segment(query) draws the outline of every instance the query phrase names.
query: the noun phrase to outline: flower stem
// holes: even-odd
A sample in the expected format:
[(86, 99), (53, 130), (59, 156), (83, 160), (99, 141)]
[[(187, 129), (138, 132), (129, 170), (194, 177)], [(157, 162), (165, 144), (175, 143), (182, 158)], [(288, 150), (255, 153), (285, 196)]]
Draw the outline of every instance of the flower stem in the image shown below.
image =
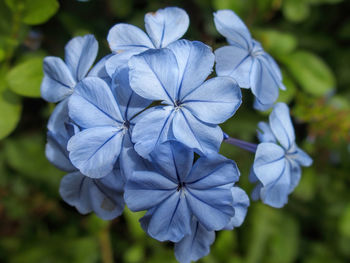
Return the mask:
[(105, 263), (112, 263), (114, 262), (113, 257), (113, 252), (112, 248), (111, 243), (109, 232), (109, 224), (107, 224), (99, 233), (99, 241), (101, 250), (102, 262)]
[(224, 139), (223, 141), (229, 144), (236, 146), (240, 148), (248, 151), (251, 152), (255, 153), (256, 152), (257, 144), (252, 143), (243, 141), (235, 138), (230, 137), (226, 134), (224, 135)]

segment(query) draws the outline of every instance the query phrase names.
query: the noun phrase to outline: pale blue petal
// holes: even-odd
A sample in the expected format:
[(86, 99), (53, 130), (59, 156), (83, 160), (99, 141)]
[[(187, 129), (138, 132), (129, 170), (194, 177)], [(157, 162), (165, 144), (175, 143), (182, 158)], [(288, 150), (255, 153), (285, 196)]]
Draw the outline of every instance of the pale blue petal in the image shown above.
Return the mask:
[(253, 106), (254, 108), (255, 109), (261, 111), (266, 111), (272, 108), (274, 105), (273, 103), (267, 104), (263, 104), (255, 97)]
[(166, 101), (169, 104), (173, 104), (177, 93), (177, 85), (179, 73), (176, 59), (172, 51), (166, 48), (157, 50), (152, 49), (132, 57), (129, 61), (129, 66), (130, 70), (129, 74), (130, 78), (130, 86), (135, 92), (146, 99)]
[(233, 199), (234, 216), (231, 219), (229, 223), (225, 228), (227, 230), (231, 230), (235, 228), (235, 227), (239, 227), (243, 223), (246, 216), (247, 210), (250, 203), (249, 198), (245, 192), (245, 191), (238, 187), (232, 187), (231, 190), (232, 195)]
[(223, 156), (218, 154), (211, 154), (209, 155), (200, 157), (196, 162), (193, 167), (190, 173), (185, 180), (187, 186), (193, 189), (203, 190), (221, 186), (230, 185), (229, 188), (231, 188), (234, 183), (238, 181), (240, 174), (237, 166), (234, 161), (230, 160)]
[(89, 72), (87, 76), (92, 77), (97, 77), (103, 79), (109, 86), (111, 82), (111, 78), (108, 74), (106, 68), (106, 62), (113, 56), (110, 54), (101, 59), (101, 60), (97, 62)]
[(290, 193), (294, 191), (295, 187), (299, 184), (301, 177), (301, 168), (299, 164), (296, 161), (287, 159), (288, 163), (289, 161), (290, 173), (290, 185), (288, 191), (288, 193)]
[(91, 184), (91, 179), (85, 176), (79, 172), (76, 172), (65, 175), (62, 179), (60, 185), (59, 192), (64, 201), (70, 205), (75, 207), (82, 214), (86, 214), (91, 212), (92, 210), (91, 200), (89, 195), (89, 191)]
[(172, 126), (172, 130), (174, 135), (176, 139), (184, 144), (189, 147), (194, 149), (197, 153), (210, 154), (208, 153), (218, 152), (219, 148), (223, 139), (223, 134), (219, 126), (215, 125), (207, 124), (199, 120), (195, 117), (185, 108), (181, 108), (181, 109), (175, 112), (173, 121)]
[(286, 90), (286, 87), (283, 85), (282, 80), (282, 74), (278, 65), (276, 62), (268, 53), (264, 52), (262, 55), (266, 60), (269, 65), (271, 70), (275, 76), (275, 77), (280, 83), (279, 88), (283, 90)]
[(125, 187), (125, 191), (124, 195), (125, 201), (129, 209), (133, 211), (140, 211), (149, 209), (157, 205), (166, 199), (174, 193), (175, 193), (178, 185), (177, 183), (162, 175), (155, 172), (149, 171), (135, 171), (127, 180)]
[(279, 82), (277, 82), (273, 74), (271, 74), (271, 69), (266, 64), (265, 60), (260, 57), (254, 57), (250, 75), (250, 80), (251, 88), (253, 95), (258, 99), (260, 104), (271, 104), (275, 102), (278, 98), (279, 86)]
[(41, 86), (41, 94), (42, 98), (49, 102), (53, 102), (55, 103), (60, 101), (64, 99), (73, 93), (73, 90), (76, 83), (71, 73), (65, 63), (60, 58), (56, 57), (45, 57), (43, 64), (44, 73), (44, 77)]
[(191, 225), (191, 234), (184, 237), (180, 242), (176, 243), (174, 248), (175, 254), (176, 259), (181, 263), (189, 263), (192, 261), (196, 261), (210, 253), (210, 247), (213, 243), (215, 239), (215, 231), (208, 231), (193, 217)]
[(284, 170), (286, 161), (285, 156), (285, 151), (279, 145), (272, 143), (260, 143), (257, 148), (254, 162), (253, 166), (254, 172), (256, 176), (263, 185), (266, 186), (275, 182), (279, 177)]
[(124, 120), (130, 121), (133, 117), (142, 111), (151, 104), (152, 101), (145, 99), (137, 94), (130, 88), (129, 81), (129, 68), (124, 68), (119, 70), (114, 74), (113, 79), (112, 89), (114, 92), (117, 103)]
[(313, 162), (312, 158), (308, 155), (308, 154), (298, 147), (296, 147), (294, 152), (292, 153), (288, 153), (288, 158), (290, 158), (298, 163), (299, 165), (308, 167), (309, 165), (310, 167)]
[(189, 173), (192, 167), (193, 163), (193, 157), (194, 155), (191, 149), (176, 141), (168, 141), (158, 145), (150, 155), (152, 163), (157, 170), (164, 175), (170, 177), (179, 182), (183, 182), (186, 177)]
[(240, 88), (237, 85), (231, 78), (225, 77), (217, 77), (208, 80), (194, 90), (185, 97), (183, 99), (184, 106), (195, 116), (202, 121), (207, 123), (216, 124), (224, 122), (234, 114), (241, 104), (242, 100), (242, 96)]
[(172, 107), (166, 107), (160, 106), (158, 107), (154, 107), (145, 111), (141, 116), (140, 114), (132, 133), (132, 140), (135, 145), (135, 149), (138, 154), (145, 158), (152, 152), (155, 146), (159, 143), (161, 143), (171, 138), (168, 137), (171, 122), (173, 117)]
[(175, 56), (179, 70), (178, 77), (178, 90), (176, 95), (176, 99), (181, 101), (188, 93), (202, 84), (211, 72), (212, 72), (215, 58), (210, 47), (198, 41), (178, 40), (167, 47), (171, 49)]
[(123, 213), (124, 207), (125, 205), (123, 197), (123, 190), (124, 182), (119, 170), (114, 170), (108, 175), (100, 179), (94, 179), (88, 178), (88, 180), (91, 180), (91, 185), (89, 193), (92, 206), (94, 212), (101, 218), (105, 220), (111, 220), (119, 216)]
[(74, 165), (84, 174), (92, 178), (100, 178), (105, 176), (111, 172), (120, 153), (123, 136), (123, 132), (117, 128), (105, 126), (103, 127), (89, 128), (78, 133), (71, 138), (68, 143), (68, 150), (70, 153), (69, 157)]
[(93, 35), (89, 34), (82, 37), (76, 37), (70, 40), (65, 47), (65, 61), (73, 76), (77, 82), (78, 82), (84, 78), (93, 64), (96, 58), (98, 50), (98, 43)]
[(248, 50), (238, 46), (225, 46), (215, 50), (216, 64), (216, 72), (218, 76), (229, 76), (233, 78), (241, 88), (250, 88), (250, 73), (252, 66), (253, 60)]
[(123, 122), (123, 118), (113, 95), (107, 84), (101, 79), (94, 77), (88, 77), (81, 81), (77, 86), (74, 93), (70, 98), (69, 103), (69, 114), (73, 121), (83, 128), (88, 128), (100, 126), (112, 126), (119, 127)]
[(264, 185), (261, 190), (261, 198), (263, 202), (264, 203), (276, 208), (280, 208), (284, 206), (287, 202), (288, 200), (288, 196), (290, 188), (291, 180), (291, 173), (290, 175), (291, 170), (290, 165), (288, 161), (284, 161), (284, 167), (280, 174), (274, 181), (267, 185)]
[(276, 139), (268, 123), (264, 122), (259, 122), (258, 125), (258, 138), (260, 142), (271, 142), (276, 143)]
[(183, 9), (176, 7), (169, 7), (162, 9), (160, 9), (156, 12), (148, 13), (145, 15), (145, 27), (147, 32), (153, 43), (155, 48), (162, 48), (179, 39), (184, 35), (188, 28), (189, 24), (189, 18), (187, 14)]
[(129, 132), (124, 135), (123, 140), (122, 149), (119, 158), (120, 169), (123, 177), (127, 179), (131, 176), (134, 171), (139, 171), (150, 170), (151, 168), (149, 163), (139, 155), (137, 153), (134, 149), (134, 146), (132, 142), (130, 137)]
[(191, 225), (191, 213), (189, 209), (185, 198), (181, 196), (181, 192), (175, 192), (168, 198), (161, 203), (157, 207), (154, 211), (148, 225), (147, 233), (152, 237), (160, 241), (168, 241), (177, 242), (181, 240), (184, 236), (191, 233), (190, 223)]
[(248, 50), (252, 47), (252, 39), (250, 33), (248, 29), (244, 23), (233, 11), (229, 10), (218, 10), (214, 15), (214, 20), (216, 28), (223, 36), (227, 38), (231, 45), (235, 44), (236, 45), (244, 48)]
[(153, 44), (147, 35), (139, 28), (135, 26), (128, 24), (121, 23), (113, 26), (109, 31), (107, 38), (110, 48), (114, 53), (119, 53), (129, 49), (138, 48), (154, 48)]
[(277, 103), (274, 108), (269, 117), (270, 126), (272, 131), (280, 144), (287, 150), (291, 148), (294, 144), (295, 139), (295, 135), (293, 125), (290, 117), (289, 110), (288, 106), (284, 103)]
[(221, 230), (228, 224), (230, 220), (234, 215), (234, 210), (232, 206), (233, 201), (232, 196), (230, 189), (232, 187), (218, 187), (204, 190), (198, 190), (186, 187), (186, 199), (191, 210), (193, 214), (198, 220), (208, 231), (217, 230)]
[(128, 67), (128, 62), (130, 58), (134, 55), (140, 54), (146, 50), (148, 49), (144, 48), (132, 48), (134, 49), (124, 51), (120, 53), (111, 55), (106, 62), (105, 67), (108, 74), (111, 78), (112, 78), (116, 71), (118, 71)]

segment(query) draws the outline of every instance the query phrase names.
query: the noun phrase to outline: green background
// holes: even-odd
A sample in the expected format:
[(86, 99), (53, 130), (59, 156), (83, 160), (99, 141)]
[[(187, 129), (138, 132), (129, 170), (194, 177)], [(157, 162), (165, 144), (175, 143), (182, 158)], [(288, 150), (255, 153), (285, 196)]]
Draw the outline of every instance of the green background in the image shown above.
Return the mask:
[[(169, 6), (180, 6), (189, 13), (191, 25), (184, 38), (206, 42), (215, 49), (225, 44), (224, 40), (215, 29), (212, 17), (213, 10), (229, 8), (238, 13), (247, 24), (253, 35), (281, 66), (287, 91), (281, 92), (279, 100), (289, 103), (296, 131), (298, 144), (310, 154), (315, 161), (312, 167), (304, 169), (300, 184), (290, 198), (288, 205), (281, 209), (274, 209), (260, 203), (252, 203), (243, 226), (233, 231), (223, 231), (219, 233), (209, 255), (200, 261), (206, 263), (327, 263), (350, 262), (350, 57), (350, 1), (334, 0), (180, 0), (176, 1), (116, 0), (65, 1), (49, 0), (0, 0), (0, 262), (19, 263), (34, 263), (153, 262), (175, 262), (171, 243), (159, 243), (149, 237), (139, 228), (138, 219), (142, 214), (125, 211), (123, 216), (110, 222), (105, 222), (92, 215), (83, 216), (62, 201), (58, 193), (59, 182), (64, 173), (57, 170), (45, 159), (44, 152), (47, 119), (54, 106), (40, 99), (40, 84), (42, 77), (42, 62), (44, 55), (63, 56), (65, 43), (74, 36), (90, 33), (95, 34), (100, 44), (99, 58), (109, 52), (106, 36), (110, 27), (119, 22), (131, 23), (144, 28), (143, 17), (146, 12)], [(225, 132), (237, 138), (256, 142), (256, 126), (258, 121), (267, 120), (267, 113), (259, 113), (251, 109), (253, 100), (249, 92), (243, 91), (243, 105), (231, 119), (222, 126)], [(241, 171), (240, 185), (250, 193), (252, 187), (248, 181), (248, 175), (254, 156), (230, 145), (222, 145), (222, 153), (236, 161)]]

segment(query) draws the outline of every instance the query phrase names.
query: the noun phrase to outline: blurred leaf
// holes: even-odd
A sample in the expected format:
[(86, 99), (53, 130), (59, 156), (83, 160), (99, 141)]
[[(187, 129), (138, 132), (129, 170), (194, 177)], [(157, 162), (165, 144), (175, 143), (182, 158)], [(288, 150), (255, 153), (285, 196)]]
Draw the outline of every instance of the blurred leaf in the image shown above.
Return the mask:
[(339, 225), (339, 230), (341, 234), (345, 236), (350, 238), (350, 203), (349, 203), (344, 210), (344, 211), (340, 218)]
[(316, 189), (317, 184), (316, 183), (316, 176), (313, 167), (309, 167), (307, 168), (303, 168), (302, 170), (302, 174), (301, 179), (299, 184), (294, 191), (293, 196), (295, 196), (302, 200), (309, 201), (314, 197)]
[(235, 250), (237, 243), (235, 233), (234, 231), (219, 231), (221, 232), (216, 232), (216, 239), (211, 249), (211, 254), (217, 259), (222, 262), (226, 260), (227, 258), (227, 252), (232, 252)]
[(285, 85), (286, 89), (287, 90), (279, 90), (279, 96), (277, 101), (280, 102), (284, 102), (288, 104), (294, 97), (296, 92), (296, 86), (292, 79), (290, 77), (286, 72), (282, 70), (283, 80), (283, 84)]
[(7, 4), (13, 12), (21, 14), (21, 20), (25, 23), (29, 25), (35, 25), (40, 24), (45, 22), (55, 14), (58, 10), (59, 4), (57, 0), (44, 0), (46, 1), (40, 0), (6, 0)]
[(25, 61), (17, 65), (11, 69), (7, 76), (7, 81), (10, 89), (14, 92), (20, 95), (30, 97), (40, 97), (40, 86), (43, 76), (43, 58), (32, 58)]
[(287, 54), (291, 52), (296, 48), (297, 44), (297, 40), (292, 34), (286, 33), (271, 29), (259, 29), (261, 30), (256, 30), (255, 29), (254, 34), (257, 38), (262, 44), (265, 50), (275, 56), (277, 56)]
[(143, 240), (145, 236), (145, 234), (143, 230), (140, 225), (139, 220), (145, 213), (146, 212), (131, 212), (126, 206), (123, 214), (127, 221), (128, 229), (128, 230), (134, 239)]
[(300, 22), (307, 18), (310, 12), (310, 8), (306, 0), (285, 0), (284, 2), (283, 0), (282, 10), (285, 17), (289, 20), (293, 22)]
[(231, 9), (241, 17), (245, 15), (248, 11), (249, 9), (249, 5), (246, 0), (234, 0), (236, 1), (228, 0), (213, 0), (213, 5), (215, 10), (226, 9)]
[[(15, 170), (23, 174), (23, 176), (36, 180), (38, 183), (41, 182), (51, 187), (56, 190), (58, 187), (59, 181), (64, 173), (60, 171), (51, 164), (48, 161), (45, 156), (45, 147), (44, 140), (41, 136), (37, 135), (29, 135), (12, 139), (5, 142), (5, 150), (7, 163)], [(54, 194), (57, 195), (57, 191), (54, 192)]]
[(332, 4), (336, 4), (341, 2), (344, 0), (308, 0), (306, 1), (312, 4), (321, 4), (325, 3)]
[(124, 262), (127, 263), (133, 263), (144, 262), (144, 252), (145, 254), (144, 247), (140, 244), (135, 244), (125, 251), (124, 256)]
[(331, 92), (335, 87), (335, 78), (332, 72), (328, 66), (323, 62), (321, 58), (309, 52), (305, 51), (297, 51), (293, 53), (285, 56), (282, 61), (285, 63), (288, 69), (303, 89), (307, 92), (315, 96), (323, 96)]
[[(18, 96), (7, 90), (4, 90), (2, 92), (0, 88), (0, 90), (0, 139), (2, 139), (9, 135), (16, 127), (20, 119), (22, 106)], [(1, 87), (1, 82), (0, 85)]]

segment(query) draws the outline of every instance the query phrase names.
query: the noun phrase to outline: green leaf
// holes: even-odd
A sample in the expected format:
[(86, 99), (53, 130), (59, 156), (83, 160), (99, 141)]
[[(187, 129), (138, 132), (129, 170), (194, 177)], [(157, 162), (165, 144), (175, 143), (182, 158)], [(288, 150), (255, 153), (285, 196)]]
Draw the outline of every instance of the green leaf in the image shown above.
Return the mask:
[(255, 29), (254, 34), (256, 37), (262, 44), (265, 50), (275, 56), (282, 55), (290, 53), (295, 50), (295, 49), (297, 45), (297, 40), (293, 35), (275, 30), (271, 29), (265, 29), (263, 30), (256, 30)]
[(344, 210), (344, 211), (340, 218), (339, 225), (339, 230), (341, 234), (349, 238), (350, 238), (350, 203), (349, 203)]
[(332, 71), (330, 69), (323, 61), (323, 60), (314, 54), (306, 51), (298, 51), (284, 57), (282, 60), (285, 64), (292, 75), (295, 79), (306, 92), (312, 95), (317, 96), (322, 96), (327, 94), (331, 92), (335, 87), (335, 78)]
[(285, 17), (289, 20), (293, 22), (300, 22), (304, 20), (308, 17), (310, 12), (310, 8), (308, 4), (305, 0), (285, 0), (284, 2), (283, 0), (282, 10)]
[(223, 9), (230, 9), (232, 10), (240, 16), (240, 17), (247, 13), (249, 8), (249, 2), (248, 4), (246, 0), (237, 0), (233, 1), (229, 0), (213, 0), (213, 3), (214, 9), (218, 10)]
[(7, 76), (7, 80), (9, 88), (14, 92), (20, 95), (30, 97), (40, 97), (40, 86), (43, 76), (42, 63), (43, 65), (43, 58), (32, 58), (27, 60), (23, 62), (11, 69)]
[(0, 139), (2, 139), (8, 136), (16, 127), (20, 119), (22, 106), (20, 101), (18, 97), (14, 94), (11, 92), (7, 90), (2, 90), (4, 91), (0, 91)]
[(296, 86), (292, 79), (290, 77), (286, 72), (282, 70), (283, 80), (283, 84), (285, 85), (286, 89), (287, 90), (279, 90), (279, 96), (277, 101), (280, 102), (284, 102), (288, 104), (294, 97), (296, 92)]
[(6, 0), (6, 3), (11, 10), (16, 13), (21, 13), (21, 20), (25, 23), (29, 25), (35, 25), (40, 24), (46, 22), (50, 18), (57, 12), (59, 8), (59, 4), (57, 0), (44, 0), (46, 1), (40, 0)]

